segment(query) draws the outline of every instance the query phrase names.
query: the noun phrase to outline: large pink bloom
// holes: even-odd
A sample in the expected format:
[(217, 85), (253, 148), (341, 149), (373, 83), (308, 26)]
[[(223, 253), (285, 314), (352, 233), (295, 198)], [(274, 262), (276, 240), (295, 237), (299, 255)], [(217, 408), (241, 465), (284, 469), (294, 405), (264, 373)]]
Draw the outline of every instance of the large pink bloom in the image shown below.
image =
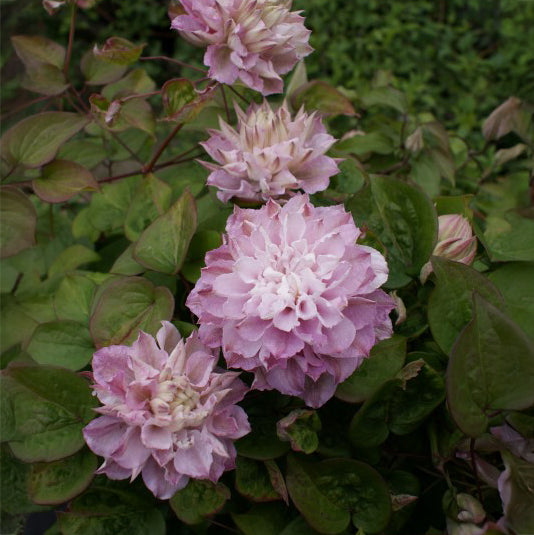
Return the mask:
[(298, 61), (312, 52), (312, 48), (308, 44), (310, 31), (305, 28), (299, 12), (290, 12), (292, 0), (180, 0), (185, 12), (173, 18), (171, 26), (180, 32), (184, 38), (197, 45), (208, 45), (203, 61), (209, 68), (209, 76), (222, 83), (233, 84), (238, 78), (246, 85), (264, 94), (279, 93), (283, 91), (283, 82), (280, 75), (289, 72)]
[(296, 195), (284, 207), (271, 200), (259, 210), (235, 209), (227, 224), (225, 244), (206, 255), (206, 267), (187, 301), (187, 306), (200, 318), (200, 339), (210, 347), (222, 346), (223, 352), (229, 366), (255, 372), (254, 387), (258, 389), (277, 389), (283, 393), (302, 397), (311, 407), (319, 407), (333, 395), (337, 384), (345, 379), (355, 370), (378, 340), (389, 337), (392, 331), (389, 313), (394, 307), (392, 299), (379, 288), (387, 279), (388, 272), (385, 260), (377, 250), (355, 243), (360, 234), (351, 217), (341, 206), (314, 208), (306, 195)]
[(335, 138), (327, 133), (319, 117), (314, 114), (309, 115), (301, 109), (293, 120), (285, 102), (277, 111), (273, 111), (266, 100), (261, 106), (252, 105), (246, 114), (237, 106), (238, 122), (236, 131), (220, 118), (220, 130), (210, 130), (211, 137), (203, 145), (207, 152), (219, 165), (203, 162), (204, 166), (211, 170), (207, 183), (219, 189), (217, 195), (224, 203), (233, 197), (251, 201), (265, 201), (269, 199), (293, 194), (299, 188), (310, 194), (326, 189), (329, 184), (329, 178), (338, 172), (337, 160), (324, 155), (335, 142)]
[(242, 399), (247, 389), (234, 372), (219, 373), (214, 370), (217, 360), (214, 352), (205, 347), (194, 332), (184, 343), (175, 327), (166, 321), (155, 339), (142, 332), (132, 346), (108, 346), (96, 352), (93, 359), (94, 391), (103, 405), (98, 410), (103, 416), (97, 418), (84, 428), (84, 437), (91, 450), (106, 460), (96, 473), (103, 473), (112, 479), (134, 478), (141, 472), (145, 483), (157, 498), (166, 499), (185, 486), (190, 478), (217, 481), (224, 471), (235, 468), (236, 450), (232, 442), (251, 431), (244, 409), (234, 404)]

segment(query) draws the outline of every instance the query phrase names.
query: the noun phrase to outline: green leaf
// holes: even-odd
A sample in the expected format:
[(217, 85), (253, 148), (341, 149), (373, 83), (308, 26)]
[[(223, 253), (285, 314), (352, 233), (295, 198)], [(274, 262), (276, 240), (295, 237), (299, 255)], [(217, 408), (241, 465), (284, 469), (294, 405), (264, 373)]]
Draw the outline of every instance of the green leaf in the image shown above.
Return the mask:
[(310, 454), (314, 452), (319, 446), (319, 441), (317, 433), (321, 428), (321, 421), (316, 411), (303, 409), (295, 409), (277, 423), (277, 433), (280, 439), (284, 441), (289, 441), (293, 450)]
[(2, 498), (2, 502), (1, 507), (3, 512), (10, 514), (20, 514), (36, 512), (44, 510), (44, 507), (35, 504), (28, 496), (28, 485), (31, 466), (18, 460), (10, 454), (8, 446), (3, 445), (1, 448), (0, 477), (0, 490)]
[(65, 91), (69, 86), (62, 70), (55, 66), (50, 64), (36, 64), (31, 66), (27, 66), (27, 71), (21, 82), (21, 86), (25, 89), (41, 94), (51, 96), (59, 95)]
[(390, 271), (387, 287), (394, 288), (403, 286), (409, 282), (409, 276), (418, 276), (422, 267), (428, 260), (434, 248), (438, 228), (436, 212), (429, 198), (417, 188), (399, 180), (377, 176), (372, 176), (369, 185), (355, 195), (346, 205), (352, 213), (358, 227), (367, 226), (378, 237), (387, 251), (387, 259)]
[(101, 287), (99, 294), (94, 305), (90, 323), (91, 334), (97, 347), (126, 343), (134, 341), (141, 330), (153, 335), (159, 330), (161, 321), (171, 319), (174, 308), (173, 296), (166, 287), (156, 287), (146, 279), (139, 277), (125, 277), (112, 280)]
[(163, 181), (153, 174), (148, 174), (140, 183), (133, 197), (127, 212), (124, 224), (125, 235), (131, 241), (136, 241), (149, 224), (153, 222), (156, 218), (167, 211), (171, 203), (171, 198), (172, 192), (170, 187)]
[(198, 95), (193, 84), (187, 79), (180, 78), (168, 80), (162, 87), (162, 101), (165, 115), (170, 118), (181, 112), (184, 107), (195, 101)]
[(121, 275), (137, 275), (143, 273), (146, 269), (133, 259), (133, 253), (135, 245), (133, 242), (125, 250), (116, 260), (110, 270), (110, 273)]
[(62, 68), (65, 60), (65, 56), (66, 52), (64, 47), (42, 36), (37, 36), (18, 35), (10, 37), (16, 53), (26, 66), (38, 63), (44, 63), (52, 65), (58, 68)]
[(78, 164), (88, 169), (92, 169), (106, 158), (107, 154), (101, 141), (96, 141), (84, 139), (74, 139), (64, 144), (60, 149), (58, 153), (58, 159), (67, 160)]
[(66, 320), (40, 324), (34, 331), (27, 349), (30, 356), (39, 364), (43, 365), (60, 366), (72, 370), (78, 370), (84, 367), (91, 361), (92, 355), (95, 350), (88, 328), (84, 325), (71, 321)]
[(440, 190), (441, 176), (438, 164), (432, 156), (430, 151), (423, 151), (411, 162), (411, 177), (415, 183), (417, 183), (429, 197), (434, 198), (439, 194)]
[(88, 118), (74, 113), (53, 111), (36, 114), (24, 119), (12, 127), (2, 136), (1, 143), (2, 154), (6, 161), (12, 165), (21, 164), (30, 168), (37, 168), (51, 161), (55, 156), (59, 148), (69, 139), (79, 131), (89, 122)]
[(119, 37), (110, 37), (100, 49), (96, 45), (93, 51), (94, 55), (98, 58), (110, 63), (121, 65), (128, 65), (137, 61), (141, 55), (145, 45), (135, 45), (126, 39)]
[(152, 109), (149, 103), (141, 99), (134, 99), (121, 105), (120, 116), (129, 126), (143, 131), (153, 137), (155, 135), (156, 123)]
[(102, 90), (102, 95), (109, 100), (118, 99), (129, 95), (147, 93), (152, 92), (155, 88), (155, 82), (142, 67), (132, 70), (125, 76), (119, 80), (106, 86)]
[(436, 209), (439, 216), (449, 214), (459, 214), (465, 217), (471, 222), (473, 218), (473, 212), (470, 205), (474, 197), (472, 194), (465, 194), (467, 195), (449, 196), (436, 197), (435, 201)]
[(515, 457), (508, 452), (503, 451), (502, 454), (505, 467), (505, 471), (502, 477), (499, 481), (499, 489), (503, 502), (505, 515), (507, 523), (514, 531), (520, 535), (526, 535), (534, 531), (534, 464)]
[(408, 107), (406, 96), (400, 91), (392, 87), (384, 86), (380, 87), (374, 87), (367, 93), (362, 96), (361, 100), (364, 107), (383, 106), (392, 108), (403, 114), (407, 113)]
[(287, 484), (291, 498), (308, 523), (319, 532), (327, 534), (336, 534), (348, 527), (351, 518), (354, 525), (367, 532), (379, 532), (387, 526), (391, 512), (391, 501), (389, 491), (386, 484), (379, 474), (367, 464), (353, 460), (328, 460), (317, 463), (306, 463), (300, 458), (290, 454), (288, 458)]
[(94, 55), (93, 51), (89, 50), (82, 57), (80, 66), (87, 85), (101, 85), (108, 84), (117, 80), (125, 73), (127, 66), (114, 64), (108, 62), (101, 59)]
[(384, 154), (386, 155), (393, 152), (393, 146), (391, 140), (384, 134), (375, 131), (367, 134), (358, 134), (339, 142), (335, 146), (335, 152), (341, 154), (353, 154), (357, 156), (363, 156), (370, 153)]
[(67, 273), (63, 278), (54, 297), (54, 307), (59, 320), (70, 320), (80, 323), (84, 325), (88, 324), (91, 309), (91, 305), (96, 288), (96, 284), (89, 278), (84, 275), (73, 273)]
[(493, 262), (506, 261), (534, 261), (534, 220), (523, 217), (514, 212), (507, 212), (503, 217), (495, 216), (488, 216), (485, 221), (486, 225), (483, 235), (478, 234), (487, 251), (490, 258)]
[(238, 527), (244, 535), (279, 535), (286, 525), (289, 519), (290, 514), (286, 506), (276, 503), (270, 503), (268, 504), (258, 504), (253, 506), (250, 510), (245, 513), (232, 513), (232, 518)]
[(380, 342), (373, 347), (370, 354), (350, 377), (338, 386), (336, 393), (336, 397), (346, 402), (357, 403), (364, 401), (370, 397), (376, 389), (380, 387), (386, 381), (393, 378), (401, 369), (404, 363), (406, 356), (406, 352), (407, 340), (401, 336), (395, 336)]
[(311, 528), (306, 522), (302, 516), (298, 516), (287, 525), (284, 529), (279, 535), (317, 535), (320, 533)]
[(304, 106), (306, 110), (314, 111), (318, 111), (322, 114), (335, 116), (340, 114), (352, 116), (356, 115), (353, 105), (348, 98), (334, 87), (323, 81), (315, 80), (300, 86), (291, 97), (291, 104), (294, 109), (298, 109)]
[(504, 297), (507, 311), (511, 319), (517, 323), (527, 334), (534, 338), (534, 263), (518, 263), (509, 263), (504, 265), (488, 275), (489, 280), (494, 284)]
[(453, 418), (462, 431), (473, 438), (479, 436), (486, 430), (492, 413), (501, 410), (522, 410), (534, 404), (534, 346), (531, 341), (516, 324), (490, 303), (476, 293), (474, 295), (473, 318), (463, 330), (453, 347), (447, 372), (447, 399)]
[(97, 457), (86, 448), (70, 457), (50, 463), (37, 463), (32, 466), (29, 478), (28, 489), (29, 495), (35, 503), (46, 505), (62, 504), (80, 494), (88, 487), (94, 477), (94, 473), (98, 466)]
[(185, 259), (189, 245), (197, 226), (197, 213), (194, 198), (187, 190), (167, 212), (159, 217), (142, 233), (137, 242), (134, 251), (134, 259), (147, 268), (156, 271), (169, 274), (177, 274)]
[(100, 260), (100, 255), (93, 250), (80, 244), (75, 244), (62, 251), (49, 268), (48, 274), (50, 278), (60, 274), (64, 274), (74, 270), (80, 266), (96, 262)]
[(2, 385), (2, 439), (8, 442), (14, 454), (24, 462), (49, 462), (69, 456), (81, 449), (84, 444), (82, 429), (94, 416), (93, 408), (96, 404), (88, 382), (83, 378), (68, 370), (58, 368), (27, 366), (12, 366), (3, 371), (0, 377)]
[(436, 279), (436, 286), (429, 299), (428, 312), (429, 325), (435, 340), (445, 353), (449, 354), (455, 341), (462, 330), (472, 317), (472, 295), (475, 291), (495, 305), (498, 306), (502, 305), (502, 298), (499, 292), (489, 279), (472, 268), (463, 264), (436, 257), (432, 257), (432, 264)]
[(151, 500), (134, 493), (115, 489), (103, 486), (93, 485), (70, 504), (69, 513), (58, 513), (62, 535), (116, 535), (126, 533), (130, 535), (165, 535), (166, 531), (163, 515), (153, 504)]
[(230, 491), (224, 484), (220, 483), (215, 484), (209, 481), (190, 479), (188, 485), (183, 489), (178, 491), (170, 500), (170, 506), (179, 519), (187, 524), (197, 524), (202, 522), (206, 516), (212, 515), (221, 510), (225, 503), (230, 497)]
[(289, 443), (280, 441), (277, 435), (276, 425), (277, 421), (275, 416), (267, 415), (249, 415), (249, 420), (252, 429), (250, 433), (244, 437), (238, 440), (235, 444), (239, 455), (256, 460), (266, 460), (278, 458), (286, 453), (289, 449)]
[(359, 191), (365, 184), (367, 174), (360, 163), (352, 158), (347, 158), (338, 164), (340, 171), (340, 173), (331, 178), (331, 188), (342, 193), (353, 194)]
[(32, 183), (34, 191), (42, 200), (52, 203), (58, 203), (66, 201), (82, 191), (94, 191), (98, 189), (98, 183), (90, 171), (81, 165), (65, 160), (56, 160), (43, 167), (40, 178), (34, 179)]
[(35, 244), (35, 236), (37, 220), (37, 215), (34, 207), (30, 200), (19, 190), (13, 187), (0, 187), (0, 258), (4, 258), (13, 256)]
[(236, 488), (239, 493), (251, 500), (257, 502), (264, 502), (268, 501), (279, 500), (280, 496), (273, 487), (269, 473), (264, 463), (240, 456), (238, 456), (236, 462)]

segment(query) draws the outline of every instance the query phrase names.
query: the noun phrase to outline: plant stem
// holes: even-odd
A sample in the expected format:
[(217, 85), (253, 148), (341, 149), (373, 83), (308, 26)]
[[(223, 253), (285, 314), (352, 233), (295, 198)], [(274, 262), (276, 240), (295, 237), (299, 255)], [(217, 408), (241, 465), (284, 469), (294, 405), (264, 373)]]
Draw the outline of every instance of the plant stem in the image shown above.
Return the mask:
[(75, 24), (77, 8), (77, 4), (73, 2), (72, 4), (71, 11), (70, 27), (69, 32), (68, 45), (65, 59), (64, 68), (64, 73), (67, 80), (68, 78), (68, 73), (71, 57), (74, 37), (75, 29)]
[(224, 87), (221, 83), (219, 86), (222, 95), (225, 109), (228, 123), (232, 122), (231, 121), (230, 113), (226, 96), (225, 92)]
[(163, 142), (149, 163), (142, 169), (142, 173), (146, 175), (150, 173), (153, 169), (158, 160), (166, 148), (172, 140), (181, 129), (184, 125), (184, 123), (178, 123), (176, 126)]
[(235, 94), (241, 99), (248, 105), (250, 105), (250, 103), (247, 99), (231, 86), (230, 85), (226, 86)]

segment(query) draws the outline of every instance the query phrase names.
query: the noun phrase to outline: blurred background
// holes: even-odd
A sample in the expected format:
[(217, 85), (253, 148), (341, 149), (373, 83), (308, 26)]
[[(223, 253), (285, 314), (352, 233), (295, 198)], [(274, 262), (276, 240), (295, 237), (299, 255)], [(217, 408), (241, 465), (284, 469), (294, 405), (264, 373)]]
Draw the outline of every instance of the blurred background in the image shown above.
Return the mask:
[[(388, 81), (407, 94), (411, 109), (432, 113), (449, 128), (466, 137), (477, 137), (481, 119), (510, 95), (530, 100), (534, 97), (534, 0), (294, 0), (294, 7), (305, 11), (307, 26), (313, 31), (311, 41), (317, 52), (305, 59), (310, 78), (320, 78), (357, 93), (367, 90), (375, 77), (388, 77)], [(79, 10), (74, 54), (81, 54), (96, 42), (102, 43), (109, 36), (118, 35), (133, 41), (147, 43), (146, 55), (163, 54), (201, 65), (203, 52), (181, 39), (169, 27), (166, 1), (148, 2), (141, 0), (103, 0), (90, 10)], [(15, 56), (9, 38), (15, 34), (40, 34), (66, 44), (68, 32), (68, 10), (64, 9), (53, 16), (48, 15), (39, 0), (1, 0), (3, 27), (1, 40), (2, 114), (35, 97), (18, 88), (24, 67)], [(144, 66), (158, 83), (168, 78), (164, 63), (151, 62)]]

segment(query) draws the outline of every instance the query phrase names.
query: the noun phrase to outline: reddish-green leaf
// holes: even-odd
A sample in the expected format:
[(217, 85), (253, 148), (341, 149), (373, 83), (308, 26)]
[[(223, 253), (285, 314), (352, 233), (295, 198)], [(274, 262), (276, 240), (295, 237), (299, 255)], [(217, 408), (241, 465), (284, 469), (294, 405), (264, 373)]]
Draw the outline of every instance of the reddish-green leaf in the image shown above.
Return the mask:
[(136, 45), (126, 39), (119, 37), (110, 37), (100, 49), (95, 45), (94, 52), (95, 56), (105, 61), (120, 65), (128, 65), (138, 60), (145, 46), (144, 44)]

